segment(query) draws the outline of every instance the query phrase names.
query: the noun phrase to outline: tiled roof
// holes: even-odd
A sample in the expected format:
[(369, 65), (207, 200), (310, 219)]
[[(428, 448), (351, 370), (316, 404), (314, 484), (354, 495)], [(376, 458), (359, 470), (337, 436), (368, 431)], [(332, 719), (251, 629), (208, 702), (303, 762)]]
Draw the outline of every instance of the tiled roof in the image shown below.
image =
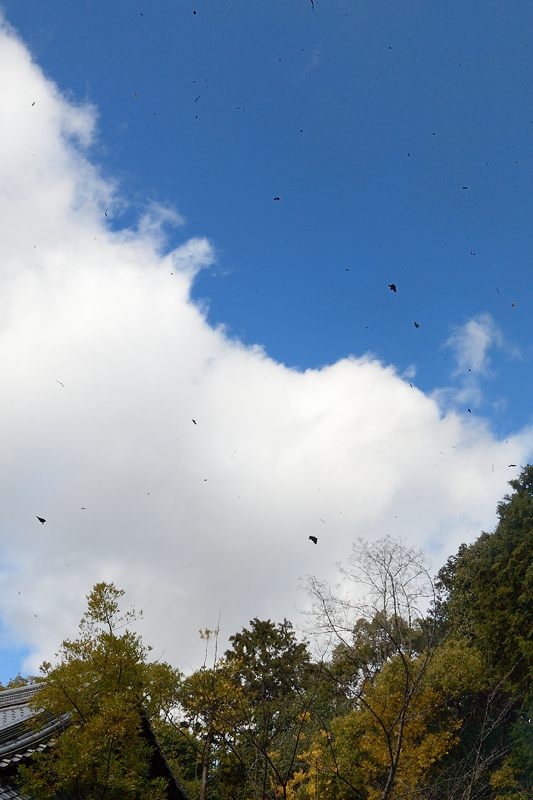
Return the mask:
[[(53, 743), (55, 734), (67, 726), (70, 720), (68, 713), (56, 717), (44, 711), (36, 711), (28, 704), (42, 687), (42, 682), (18, 688), (0, 691), (0, 800), (31, 800), (18, 792), (11, 784), (19, 763), (28, 759), (36, 752), (41, 751)], [(180, 785), (161, 751), (154, 732), (145, 714), (142, 715), (143, 733), (153, 750), (151, 767), (154, 775), (163, 776), (167, 781), (167, 797), (171, 800), (187, 800), (187, 796)]]
[(27, 796), (19, 793), (17, 789), (12, 786), (8, 784), (0, 784), (0, 800), (31, 800)]
[(39, 682), (34, 683), (14, 688), (7, 689), (0, 691), (0, 709), (21, 704), (28, 703), (41, 688), (42, 688), (43, 684)]
[[(67, 714), (57, 717), (47, 713), (36, 711), (29, 706), (29, 702), (42, 687), (42, 684), (37, 683), (13, 689), (9, 689), (0, 692), (0, 772), (21, 761), (30, 758), (34, 752), (43, 750), (47, 745), (53, 734), (62, 729), (68, 724), (69, 718)], [(33, 719), (39, 722), (38, 726), (32, 723)]]

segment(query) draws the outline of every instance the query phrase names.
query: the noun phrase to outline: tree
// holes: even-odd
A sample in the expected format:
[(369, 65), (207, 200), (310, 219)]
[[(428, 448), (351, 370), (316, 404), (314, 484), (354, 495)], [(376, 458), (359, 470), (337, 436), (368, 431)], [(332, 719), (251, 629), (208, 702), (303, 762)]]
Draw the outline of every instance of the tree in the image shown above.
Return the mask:
[[(462, 725), (458, 700), (468, 691), (477, 691), (483, 684), (484, 676), (482, 658), (462, 642), (449, 642), (438, 650), (423, 674), (406, 712), (403, 693), (404, 679), (402, 662), (398, 655), (393, 655), (362, 689), (360, 703), (352, 710), (331, 720), (330, 724), (316, 736), (309, 751), (301, 758), (302, 768), (291, 783), (289, 797), (302, 799), (324, 797), (336, 800), (379, 800), (388, 785), (390, 798), (422, 798), (434, 784), (439, 763), (458, 742)], [(401, 758), (397, 760), (394, 782), (389, 783), (391, 756), (387, 731), (394, 730), (402, 713), (404, 718)]]
[[(179, 700), (186, 724), (185, 728), (178, 726), (177, 729), (195, 749), (200, 769), (199, 781), (197, 785), (199, 800), (206, 800), (208, 793), (208, 780), (213, 759), (220, 771), (221, 762), (227, 766), (228, 754), (235, 756), (239, 764), (240, 758), (235, 746), (235, 732), (246, 717), (246, 702), (233, 670), (224, 659), (217, 659), (216, 650), (213, 666), (209, 668), (204, 666), (184, 679), (180, 687)], [(205, 630), (200, 632), (201, 636), (208, 641), (212, 638), (218, 639), (218, 631)], [(187, 731), (192, 730), (192, 737)]]
[(111, 584), (101, 582), (95, 585), (88, 596), (88, 608), (82, 618), (77, 639), (63, 641), (54, 667), (46, 661), (41, 668), (45, 683), (33, 700), (35, 708), (42, 708), (54, 715), (69, 714), (70, 723), (53, 748), (35, 756), (30, 766), (21, 768), (21, 786), (26, 793), (48, 800), (63, 795), (74, 798), (103, 798), (111, 800), (143, 797), (158, 800), (164, 796), (162, 779), (152, 779), (149, 774), (151, 750), (141, 735), (144, 714), (148, 719), (167, 715), (176, 701), (179, 674), (165, 663), (148, 663), (149, 648), (127, 627), (138, 617), (133, 609), (120, 613), (120, 601), (125, 593)]
[[(310, 578), (309, 587), (313, 603), (312, 616), (315, 630), (333, 649), (331, 677), (343, 676), (345, 690), (352, 698), (357, 721), (363, 718), (372, 720), (386, 758), (386, 768), (381, 771), (379, 798), (385, 800), (392, 796), (405, 750), (412, 710), (417, 706), (435, 650), (436, 641), (434, 620), (427, 614), (427, 606), (435, 600), (434, 585), (422, 555), (389, 538), (373, 543), (360, 542), (354, 546), (346, 564), (339, 566), (346, 593), (340, 594), (315, 578)], [(394, 703), (382, 704), (383, 694), (378, 691), (383, 682), (394, 677)], [(342, 773), (339, 760), (334, 752), (334, 738), (325, 730), (325, 735), (339, 779), (349, 780)], [(357, 791), (357, 785), (350, 783), (351, 791)]]
[(17, 688), (38, 682), (43, 680), (42, 678), (34, 676), (22, 676), (19, 672), (15, 677), (8, 681), (5, 687), (0, 681), (0, 691)]
[[(295, 767), (297, 754), (303, 747), (304, 736), (310, 726), (313, 695), (310, 660), (305, 643), (298, 642), (290, 622), (275, 623), (254, 618), (248, 627), (230, 637), (231, 648), (208, 669), (205, 665), (184, 680), (180, 692), (180, 700), (187, 732), (179, 735), (197, 739), (198, 774), (198, 798), (262, 798), (285, 797), (287, 785)], [(203, 632), (204, 637), (212, 632)]]
[(533, 466), (527, 465), (517, 480), (509, 481), (515, 493), (505, 496), (497, 509), (499, 521), (494, 533), (483, 533), (471, 546), (461, 545), (456, 556), (451, 557), (439, 573), (437, 585), (441, 595), (438, 605), (439, 621), (444, 630), (461, 631), (487, 655), (490, 667), (499, 679), (505, 676), (505, 684), (514, 695), (528, 701), (532, 700), (533, 674), (533, 614), (531, 600), (533, 596)]
[(489, 684), (486, 692), (471, 698), (469, 720), (462, 737), (460, 752), (451, 755), (449, 769), (455, 789), (442, 797), (468, 798), (480, 793), (482, 786), (488, 797), (493, 790), (500, 796), (522, 798), (533, 783), (533, 732), (530, 720), (533, 716), (533, 615), (531, 601), (533, 594), (533, 466), (527, 465), (517, 480), (509, 481), (514, 493), (505, 496), (497, 508), (499, 520), (493, 533), (483, 533), (472, 545), (463, 545), (438, 573), (437, 587), (440, 595), (436, 607), (436, 619), (442, 636), (463, 636), (484, 656)]
[(302, 746), (306, 730), (309, 726), (315, 693), (311, 680), (310, 659), (306, 644), (297, 640), (292, 624), (286, 619), (278, 624), (256, 618), (250, 621), (250, 626), (230, 637), (232, 647), (224, 653), (228, 663), (235, 671), (235, 677), (247, 702), (248, 715), (239, 728), (238, 737), (241, 752), (247, 764), (248, 781), (256, 797), (262, 799), (277, 796), (285, 798), (288, 782), (292, 776), (298, 753)]

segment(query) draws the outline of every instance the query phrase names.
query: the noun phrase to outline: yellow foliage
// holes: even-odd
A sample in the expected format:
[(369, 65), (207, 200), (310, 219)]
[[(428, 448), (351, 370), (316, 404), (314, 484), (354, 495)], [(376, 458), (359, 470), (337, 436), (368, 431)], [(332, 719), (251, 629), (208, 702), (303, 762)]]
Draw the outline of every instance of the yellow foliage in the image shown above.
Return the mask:
[(529, 795), (522, 791), (515, 775), (515, 770), (508, 762), (504, 762), (502, 766), (491, 775), (490, 782), (491, 787), (495, 790), (499, 790), (493, 796), (493, 800), (529, 800)]
[(295, 775), (290, 787), (290, 800), (312, 800), (319, 797), (331, 800), (349, 800), (356, 790), (363, 792), (369, 800), (379, 800), (391, 765), (391, 750), (394, 756), (399, 746), (400, 753), (397, 763), (391, 800), (417, 795), (427, 779), (433, 765), (440, 761), (458, 743), (462, 720), (453, 717), (449, 709), (449, 701), (467, 689), (476, 690), (484, 684), (483, 666), (480, 657), (461, 642), (453, 642), (442, 647), (425, 669), (420, 668), (422, 655), (407, 663), (397, 659), (390, 660), (372, 682), (367, 684), (356, 710), (331, 722), (331, 735), (322, 730), (316, 735), (312, 746), (302, 756), (302, 767)]

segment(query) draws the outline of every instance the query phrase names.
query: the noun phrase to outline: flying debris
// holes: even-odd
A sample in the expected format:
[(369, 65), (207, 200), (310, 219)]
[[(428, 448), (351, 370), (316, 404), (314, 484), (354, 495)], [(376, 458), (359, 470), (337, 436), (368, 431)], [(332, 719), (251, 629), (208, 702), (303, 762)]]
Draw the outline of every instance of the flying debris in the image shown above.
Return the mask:
[(396, 284), (392, 283), (390, 284), (388, 284), (388, 288), (393, 292), (395, 293), (397, 292), (397, 288)]
[(316, 536), (310, 535), (308, 538), (316, 545), (318, 541), (318, 538)]
[(416, 329), (420, 328), (420, 324), (418, 322), (414, 321), (414, 324), (415, 328), (418, 328)]
[(46, 521), (47, 520), (39, 516), (36, 516), (36, 517), (41, 524), (44, 525)]

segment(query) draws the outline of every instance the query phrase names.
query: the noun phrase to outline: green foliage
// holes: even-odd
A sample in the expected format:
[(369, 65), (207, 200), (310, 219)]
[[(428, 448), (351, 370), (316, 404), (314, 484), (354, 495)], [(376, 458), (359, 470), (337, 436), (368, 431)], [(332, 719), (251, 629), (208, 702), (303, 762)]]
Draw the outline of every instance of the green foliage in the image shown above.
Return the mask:
[(256, 618), (250, 621), (250, 626), (230, 637), (231, 648), (224, 653), (229, 663), (236, 666), (236, 675), (248, 698), (253, 702), (264, 702), (280, 698), (294, 690), (300, 683), (310, 660), (305, 643), (297, 641), (292, 625), (286, 618), (282, 623), (274, 624), (270, 620), (262, 621)]
[[(24, 789), (39, 798), (161, 798), (163, 786), (149, 777), (150, 750), (140, 735), (141, 709), (146, 709), (169, 759), (192, 800), (529, 800), (533, 783), (532, 675), (533, 519), (533, 467), (527, 467), (512, 485), (513, 492), (498, 505), (499, 521), (494, 533), (484, 533), (471, 545), (462, 545), (437, 575), (438, 600), (422, 555), (391, 539), (356, 544), (342, 571), (345, 596), (311, 578), (316, 633), (328, 636), (328, 657), (318, 664), (311, 660), (306, 643), (298, 641), (291, 623), (256, 619), (230, 638), (230, 648), (217, 658), (218, 631), (201, 631), (207, 650), (215, 642), (214, 661), (184, 678), (165, 664), (150, 664), (142, 640), (128, 629), (137, 614), (119, 611), (123, 593), (111, 584), (97, 584), (89, 596), (78, 639), (63, 642), (56, 666), (43, 664), (44, 686), (34, 702), (54, 714), (69, 712), (71, 723), (53, 747), (22, 773)], [(19, 676), (11, 685), (24, 685)]]
[(506, 687), (518, 698), (530, 701), (533, 684), (533, 552), (533, 466), (526, 466), (519, 479), (509, 482), (515, 493), (505, 497), (498, 507), (499, 523), (493, 533), (484, 533), (470, 546), (462, 545), (457, 555), (451, 558), (439, 573), (439, 585), (444, 597), (439, 609), (441, 625), (447, 630), (458, 631), (467, 636), (487, 657), (489, 665), (499, 679), (503, 679)]
[(5, 686), (0, 682), (0, 691), (4, 690), (17, 688), (38, 682), (42, 680), (42, 678), (33, 676), (23, 676), (19, 673), (13, 678), (9, 680)]
[(242, 761), (246, 766), (252, 797), (263, 797), (285, 796), (287, 784), (292, 775), (298, 751), (302, 748), (305, 731), (310, 723), (314, 692), (310, 682), (310, 657), (305, 643), (298, 642), (291, 623), (287, 620), (277, 624), (255, 618), (250, 622), (250, 626), (230, 638), (232, 648), (225, 653), (226, 661), (235, 669), (235, 677), (248, 704), (248, 712), (238, 732), (238, 743)]
[(531, 599), (533, 595), (533, 467), (529, 464), (518, 479), (509, 482), (514, 491), (498, 505), (498, 525), (493, 533), (484, 533), (470, 546), (463, 545), (439, 572), (437, 585), (442, 596), (436, 606), (436, 617), (442, 636), (463, 635), (481, 654), (486, 664), (487, 688), (468, 697), (464, 711), (465, 722), (458, 747), (443, 766), (441, 778), (442, 790), (433, 796), (445, 799), (474, 793), (492, 798), (524, 798), (533, 782), (531, 723), (533, 694), (533, 619)]
[(134, 611), (120, 612), (120, 602), (124, 593), (112, 584), (97, 583), (88, 597), (88, 608), (80, 623), (79, 638), (62, 642), (55, 667), (46, 662), (40, 667), (46, 682), (33, 701), (34, 707), (55, 715), (69, 714), (70, 723), (52, 748), (34, 758), (31, 765), (20, 770), (21, 786), (26, 793), (47, 800), (66, 795), (72, 798), (148, 798), (155, 800), (164, 797), (164, 785), (161, 780), (152, 780), (149, 775), (150, 749), (141, 735), (142, 711), (152, 717), (167, 713), (176, 700), (179, 675), (167, 665), (147, 663), (148, 648), (143, 645), (140, 637), (126, 628), (137, 618)]
[(303, 747), (304, 733), (310, 722), (309, 710), (312, 698), (310, 658), (305, 644), (297, 641), (291, 624), (286, 620), (279, 624), (253, 619), (249, 626), (230, 638), (231, 648), (209, 668), (205, 666), (183, 680), (180, 691), (180, 701), (189, 734), (180, 729), (179, 736), (188, 735), (195, 740), (197, 784), (191, 793), (195, 797), (243, 799), (283, 797), (294, 768), (297, 751)]

